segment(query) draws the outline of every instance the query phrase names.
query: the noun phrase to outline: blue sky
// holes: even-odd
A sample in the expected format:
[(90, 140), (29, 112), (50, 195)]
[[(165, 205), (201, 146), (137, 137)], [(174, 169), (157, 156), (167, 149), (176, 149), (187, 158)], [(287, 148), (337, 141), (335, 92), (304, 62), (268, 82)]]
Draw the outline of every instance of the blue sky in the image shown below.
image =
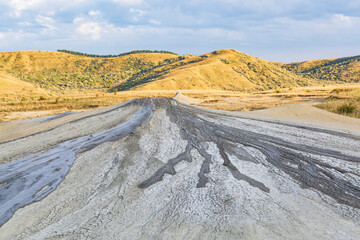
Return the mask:
[(98, 54), (115, 54), (139, 49), (168, 50), (183, 54), (200, 54), (223, 48), (233, 48), (245, 53), (269, 60), (283, 62), (293, 62), (313, 59), (360, 55), (360, 0), (194, 0), (102, 0), (0, 0), (0, 51), (29, 50), (50, 50), (65, 49)]

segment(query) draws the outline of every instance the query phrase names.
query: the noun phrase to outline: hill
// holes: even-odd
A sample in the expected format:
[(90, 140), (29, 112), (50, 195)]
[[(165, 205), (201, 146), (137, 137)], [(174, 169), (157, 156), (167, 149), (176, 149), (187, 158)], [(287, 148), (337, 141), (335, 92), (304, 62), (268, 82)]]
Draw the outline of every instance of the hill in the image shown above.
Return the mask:
[(5, 96), (15, 95), (19, 97), (26, 95), (30, 95), (34, 93), (44, 93), (47, 92), (43, 90), (36, 87), (32, 84), (27, 82), (22, 81), (14, 77), (4, 73), (0, 73), (0, 96)]
[(76, 89), (130, 90), (195, 90), (230, 90), (240, 91), (258, 89), (272, 89), (288, 87), (306, 86), (311, 84), (311, 80), (299, 76), (286, 70), (277, 64), (244, 54), (232, 49), (225, 49), (198, 56), (189, 55), (179, 56), (169, 53), (160, 52), (156, 53), (141, 53), (129, 54), (118, 57), (108, 58), (81, 56), (67, 53), (57, 52), (29, 51), (0, 53), (0, 70), (5, 71), (23, 80), (44, 88), (53, 90)]
[(300, 75), (304, 77), (317, 79), (323, 83), (349, 83), (360, 82), (360, 55), (358, 56), (349, 57), (330, 59), (324, 59), (293, 63), (281, 65), (286, 69)]
[(165, 53), (147, 53), (131, 54), (119, 57), (111, 58), (96, 58), (58, 52), (34, 51), (20, 51), (16, 52), (10, 52), (0, 53), (0, 71), (4, 71), (17, 77), (22, 80), (33, 83), (40, 87), (54, 90), (83, 88), (88, 89), (109, 88), (121, 83), (136, 73), (173, 61), (179, 57), (177, 55)]
[(239, 91), (253, 89), (270, 89), (300, 86), (306, 86), (310, 84), (311, 80), (301, 77), (282, 68), (277, 64), (254, 57), (237, 51), (232, 49), (225, 49), (198, 56), (189, 56), (176, 62), (135, 75), (127, 81), (117, 87), (120, 90), (134, 89), (141, 90), (175, 90), (179, 89), (186, 90), (232, 90)]
[[(14, 102), (21, 104), (19, 105), (24, 105), (26, 101), (37, 99), (41, 96), (42, 97), (49, 97), (49, 92), (45, 90), (35, 86), (30, 83), (22, 81), (12, 76), (5, 73), (0, 73), (0, 109), (3, 109), (4, 106), (14, 105)], [(1, 120), (1, 113), (0, 115), (0, 122)]]

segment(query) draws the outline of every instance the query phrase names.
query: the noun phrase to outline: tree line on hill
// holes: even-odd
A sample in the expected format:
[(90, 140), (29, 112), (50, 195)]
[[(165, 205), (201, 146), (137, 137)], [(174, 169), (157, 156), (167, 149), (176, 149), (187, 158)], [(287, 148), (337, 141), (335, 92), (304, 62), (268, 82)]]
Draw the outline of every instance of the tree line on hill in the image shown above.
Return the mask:
[(123, 56), (132, 54), (147, 53), (161, 53), (168, 54), (179, 55), (170, 51), (160, 50), (136, 50), (128, 52), (115, 55), (103, 55), (91, 54), (79, 52), (69, 50), (61, 49), (56, 51), (59, 52), (65, 53), (82, 56), (100, 58), (111, 58)]
[(360, 55), (358, 56), (338, 58), (333, 60), (328, 60), (326, 59), (318, 64), (314, 65), (310, 65), (310, 67), (304, 66), (304, 62), (286, 64), (282, 66), (284, 68), (295, 73), (304, 77), (313, 78), (318, 79), (322, 81), (334, 83), (359, 82), (360, 80), (360, 74), (358, 68), (360, 65)]

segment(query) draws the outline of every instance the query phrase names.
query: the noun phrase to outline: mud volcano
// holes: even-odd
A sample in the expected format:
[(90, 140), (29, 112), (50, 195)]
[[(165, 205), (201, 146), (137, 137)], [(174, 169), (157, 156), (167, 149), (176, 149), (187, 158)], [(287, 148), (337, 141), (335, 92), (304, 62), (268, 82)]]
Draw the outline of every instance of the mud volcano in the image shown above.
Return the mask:
[[(357, 239), (360, 235), (360, 138), (353, 135), (308, 127), (243, 118), (217, 111), (206, 110), (180, 103), (172, 99), (141, 99), (114, 106), (103, 111), (87, 115), (24, 137), (0, 143), (0, 239), (240, 239)], [(41, 118), (39, 125), (69, 117), (64, 116)]]

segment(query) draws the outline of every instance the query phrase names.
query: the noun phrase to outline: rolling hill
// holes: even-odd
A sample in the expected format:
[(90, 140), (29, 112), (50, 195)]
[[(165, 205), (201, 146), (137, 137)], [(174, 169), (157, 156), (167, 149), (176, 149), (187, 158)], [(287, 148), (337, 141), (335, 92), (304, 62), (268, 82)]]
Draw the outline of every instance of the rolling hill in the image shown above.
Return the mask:
[(323, 83), (349, 83), (360, 82), (360, 55), (358, 56), (349, 57), (330, 59), (324, 59), (293, 63), (281, 65), (286, 69), (300, 75), (304, 77), (316, 79)]
[(187, 55), (181, 56), (168, 53), (139, 53), (111, 58), (89, 57), (57, 52), (29, 51), (0, 53), (0, 71), (4, 71), (17, 77), (22, 80), (32, 83), (43, 88), (54, 90), (71, 89), (100, 89), (112, 91), (117, 90), (218, 90), (232, 90), (239, 91), (283, 88), (288, 87), (306, 86), (312, 83), (310, 79), (299, 76), (283, 68), (277, 64), (244, 54), (232, 49), (225, 49), (198, 56)]
[(138, 74), (121, 85), (117, 86), (120, 90), (124, 90), (133, 88), (139, 90), (163, 90), (167, 89), (172, 90), (180, 89), (185, 90), (196, 90), (200, 89), (209, 90), (233, 90), (238, 91), (254, 89), (269, 89), (300, 86), (306, 86), (311, 84), (311, 80), (301, 77), (281, 68), (277, 64), (244, 54), (232, 49), (225, 49), (198, 56), (187, 57), (181, 60), (162, 67), (153, 69), (149, 72)]
[(108, 88), (119, 84), (138, 72), (143, 71), (168, 62), (173, 61), (179, 57), (173, 54), (159, 53), (146, 53), (134, 54), (113, 58), (96, 58), (57, 52), (35, 51), (20, 51), (16, 52), (10, 52), (0, 53), (0, 71), (4, 71), (17, 77), (21, 80), (33, 83), (40, 87), (55, 90), (67, 88), (84, 88), (89, 89)]

